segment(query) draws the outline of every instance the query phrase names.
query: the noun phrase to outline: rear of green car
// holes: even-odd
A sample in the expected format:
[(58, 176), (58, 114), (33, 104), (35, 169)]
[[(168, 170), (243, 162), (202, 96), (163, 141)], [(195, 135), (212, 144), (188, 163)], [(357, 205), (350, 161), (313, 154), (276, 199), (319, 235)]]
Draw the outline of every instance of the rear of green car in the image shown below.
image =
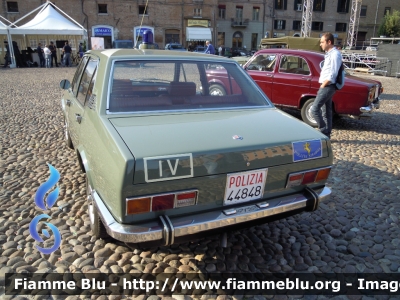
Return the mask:
[[(332, 153), (329, 140), (307, 125), (274, 108), (266, 97), (244, 71), (236, 63), (220, 58), (193, 54), (162, 56), (158, 51), (148, 51), (146, 57), (114, 57), (104, 69), (107, 87), (96, 110), (88, 111), (88, 130), (80, 151), (86, 160), (89, 187), (88, 192), (89, 205), (101, 221), (101, 230), (95, 230), (98, 237), (107, 234), (122, 241), (135, 243), (150, 242), (161, 244), (170, 244), (215, 231), (225, 231), (227, 227), (244, 226), (308, 210), (315, 210), (319, 202), (328, 198), (330, 191), (325, 185), (332, 163)], [(228, 79), (223, 84), (227, 95), (213, 96), (208, 93), (213, 80), (207, 72), (210, 67), (225, 71)]]

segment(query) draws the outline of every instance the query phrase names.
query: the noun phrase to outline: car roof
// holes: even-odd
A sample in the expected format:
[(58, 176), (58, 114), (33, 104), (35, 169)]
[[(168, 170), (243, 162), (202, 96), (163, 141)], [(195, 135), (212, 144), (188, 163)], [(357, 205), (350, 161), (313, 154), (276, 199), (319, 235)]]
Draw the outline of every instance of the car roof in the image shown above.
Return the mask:
[(313, 57), (317, 58), (323, 56), (323, 54), (324, 53), (310, 50), (290, 49), (282, 48), (270, 48), (268, 49), (263, 49), (258, 51), (258, 53), (275, 53), (286, 54), (301, 55), (309, 57)]
[(206, 54), (193, 53), (188, 51), (170, 51), (150, 49), (108, 49), (104, 50), (91, 50), (87, 53), (93, 54), (97, 56), (101, 59), (102, 57), (107, 58), (134, 58), (138, 59), (155, 58), (160, 59), (168, 57), (168, 59), (176, 58), (180, 60), (187, 58), (188, 59), (199, 58), (218, 61), (223, 60), (227, 60), (227, 62), (233, 62), (230, 59), (218, 56)]

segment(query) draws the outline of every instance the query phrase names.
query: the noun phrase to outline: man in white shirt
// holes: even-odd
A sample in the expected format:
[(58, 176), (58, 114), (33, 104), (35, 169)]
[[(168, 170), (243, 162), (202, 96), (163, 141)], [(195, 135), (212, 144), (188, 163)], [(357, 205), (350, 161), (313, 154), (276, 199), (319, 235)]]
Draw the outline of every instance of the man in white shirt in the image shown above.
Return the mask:
[(319, 80), (320, 86), (315, 100), (311, 109), (312, 116), (316, 120), (319, 130), (329, 138), (330, 138), (332, 127), (332, 98), (336, 90), (335, 83), (342, 61), (342, 55), (334, 46), (334, 36), (330, 33), (324, 33), (321, 38), (320, 43), (322, 50), (326, 52), (325, 57), (324, 64), (321, 71)]

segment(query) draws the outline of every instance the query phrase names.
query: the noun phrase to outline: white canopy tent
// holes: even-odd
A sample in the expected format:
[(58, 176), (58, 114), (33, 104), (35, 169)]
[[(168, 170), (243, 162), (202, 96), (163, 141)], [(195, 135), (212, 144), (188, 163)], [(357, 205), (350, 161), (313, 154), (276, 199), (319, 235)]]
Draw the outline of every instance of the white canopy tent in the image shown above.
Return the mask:
[[(15, 61), (13, 49), (12, 45), (12, 41), (11, 36), (9, 31), (9, 27), (6, 25), (0, 20), (0, 35), (6, 35), (9, 47), (9, 51), (11, 58), (11, 67), (15, 67)], [(1, 51), (1, 60), (3, 59), (4, 55), (3, 51)], [(10, 23), (8, 20), (1, 16), (0, 16), (1, 18)], [(5, 50), (5, 46), (2, 45), (0, 48)]]
[[(72, 48), (76, 47), (78, 40), (87, 39), (87, 30), (81, 25), (65, 13), (54, 4), (48, 1), (32, 11), (16, 21), (9, 26), (9, 31), (11, 35), (23, 35), (24, 39), (25, 47), (31, 46), (33, 45), (28, 43), (28, 37), (32, 37), (36, 40), (38, 36), (40, 36), (46, 40), (46, 35), (49, 41), (58, 39), (63, 40), (69, 40)], [(11, 29), (11, 26), (15, 26), (20, 21), (39, 10), (36, 16), (25, 24)]]
[[(47, 1), (42, 8), (36, 16), (30, 21), (25, 24), (18, 27), (10, 29), (11, 34), (20, 34), (61, 35), (79, 35), (83, 36), (86, 35), (86, 29), (66, 14), (53, 4)], [(33, 12), (40, 8), (40, 5), (37, 9), (28, 14), (17, 21), (13, 23), (13, 25)], [(64, 14), (64, 16), (55, 9), (56, 8)]]

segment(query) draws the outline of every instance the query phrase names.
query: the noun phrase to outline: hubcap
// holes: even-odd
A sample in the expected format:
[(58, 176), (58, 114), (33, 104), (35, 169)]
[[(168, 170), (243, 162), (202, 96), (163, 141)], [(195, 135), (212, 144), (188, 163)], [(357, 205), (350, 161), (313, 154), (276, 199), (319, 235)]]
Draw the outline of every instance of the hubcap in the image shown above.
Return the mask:
[(221, 90), (217, 88), (213, 88), (210, 93), (210, 95), (215, 96), (223, 96), (223, 94)]
[(68, 141), (69, 136), (68, 131), (67, 123), (65, 122), (64, 128), (65, 134), (65, 139)]
[(89, 184), (87, 182), (87, 196), (88, 208), (88, 212), (91, 224), (94, 224), (94, 206), (93, 201), (92, 190)]

